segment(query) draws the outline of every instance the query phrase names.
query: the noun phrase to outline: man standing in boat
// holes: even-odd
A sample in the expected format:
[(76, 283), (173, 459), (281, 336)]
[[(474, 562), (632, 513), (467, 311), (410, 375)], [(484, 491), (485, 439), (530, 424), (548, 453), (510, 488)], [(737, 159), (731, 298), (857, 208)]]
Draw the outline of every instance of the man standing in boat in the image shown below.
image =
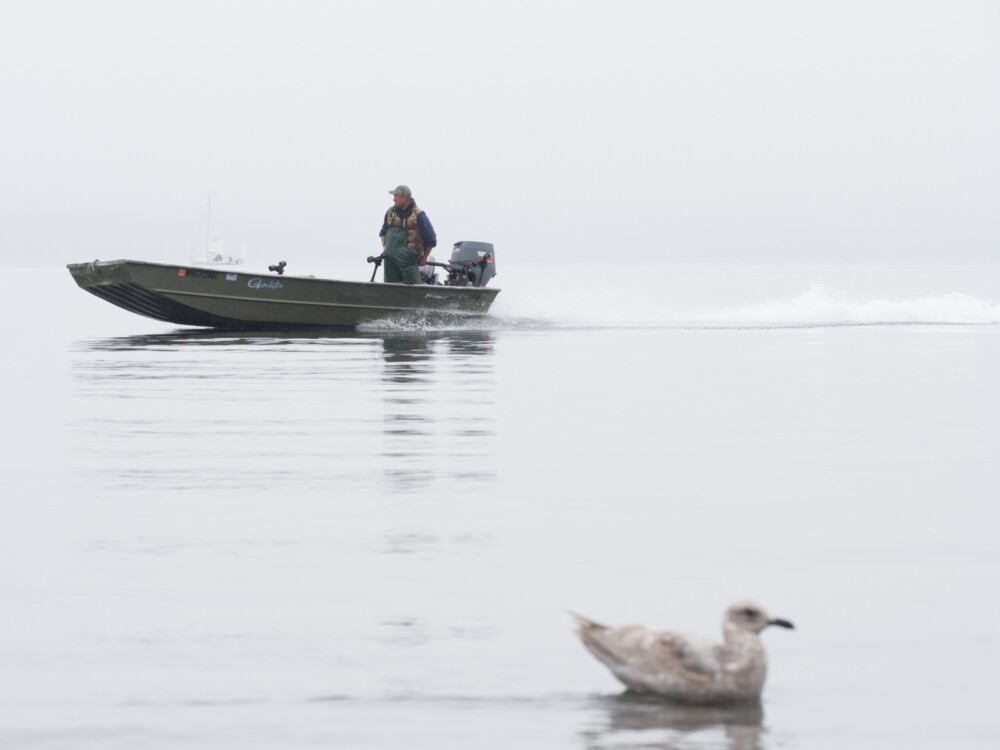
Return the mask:
[(419, 266), (424, 265), (437, 242), (435, 232), (425, 212), (416, 205), (409, 186), (400, 185), (390, 192), (394, 205), (386, 212), (380, 234), (383, 247), (384, 263), (384, 283), (421, 284)]

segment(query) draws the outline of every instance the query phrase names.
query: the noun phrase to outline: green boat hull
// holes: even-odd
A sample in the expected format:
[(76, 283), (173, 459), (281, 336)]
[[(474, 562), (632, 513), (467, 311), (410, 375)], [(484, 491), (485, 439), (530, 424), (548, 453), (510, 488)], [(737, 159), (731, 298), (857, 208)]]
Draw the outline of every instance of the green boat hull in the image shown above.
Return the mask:
[(415, 319), (428, 321), (461, 319), (485, 315), (500, 289), (357, 282), (272, 274), (263, 275), (231, 270), (124, 260), (68, 264), (70, 273), (81, 288), (113, 304), (140, 315), (175, 324), (241, 330), (306, 327), (325, 328), (351, 328), (378, 320)]

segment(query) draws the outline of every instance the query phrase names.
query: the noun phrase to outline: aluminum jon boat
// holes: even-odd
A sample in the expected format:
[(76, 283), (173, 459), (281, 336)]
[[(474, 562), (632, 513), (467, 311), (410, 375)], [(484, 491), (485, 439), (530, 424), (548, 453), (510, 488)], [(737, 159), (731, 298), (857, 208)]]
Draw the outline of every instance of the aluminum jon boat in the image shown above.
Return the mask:
[[(321, 328), (349, 328), (379, 320), (451, 321), (486, 315), (499, 290), (484, 287), (496, 272), (493, 247), (488, 243), (456, 242), (450, 262), (428, 264), (446, 269), (449, 275), (444, 283), (437, 283), (437, 273), (421, 268), (427, 283), (409, 285), (346, 281), (284, 274), (285, 261), (269, 268), (269, 274), (249, 273), (237, 266), (219, 268), (125, 260), (71, 264), (66, 267), (81, 288), (119, 307), (151, 318), (177, 324), (235, 330), (252, 330), (308, 327)], [(378, 269), (382, 256), (368, 258)]]

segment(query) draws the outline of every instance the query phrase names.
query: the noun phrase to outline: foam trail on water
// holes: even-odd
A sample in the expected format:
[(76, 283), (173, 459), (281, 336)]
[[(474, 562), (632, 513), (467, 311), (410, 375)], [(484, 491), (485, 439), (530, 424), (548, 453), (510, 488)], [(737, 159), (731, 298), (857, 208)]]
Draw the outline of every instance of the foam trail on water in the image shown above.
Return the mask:
[(991, 325), (1000, 323), (1000, 268), (859, 267), (767, 267), (745, 266), (692, 266), (616, 269), (609, 267), (503, 266), (494, 284), (502, 289), (488, 316), (482, 318), (442, 320), (393, 319), (366, 325), (365, 330), (447, 331), (452, 330), (537, 330), (651, 328), (759, 328), (922, 324), (939, 325)]
[(516, 270), (503, 274), (507, 289), (499, 296), (490, 316), (499, 327), (524, 328), (665, 328), (790, 327), (925, 324), (990, 325), (1000, 323), (1000, 267), (801, 266), (703, 265), (620, 269), (616, 274), (606, 268), (536, 269), (528, 275)]
[(843, 293), (834, 292), (815, 285), (807, 291), (788, 300), (773, 300), (760, 304), (734, 309), (727, 309), (695, 315), (692, 320), (709, 325), (776, 326), (911, 324), (992, 324), (1000, 322), (1000, 305), (988, 303), (970, 295), (959, 293), (947, 293), (909, 299), (876, 299), (864, 301), (855, 300)]
[(466, 330), (524, 330), (646, 328), (777, 328), (924, 324), (929, 325), (987, 325), (1000, 323), (1000, 305), (991, 304), (972, 296), (959, 293), (943, 294), (911, 299), (880, 299), (857, 301), (845, 294), (815, 287), (788, 300), (773, 300), (738, 308), (686, 312), (663, 311), (659, 314), (647, 308), (580, 311), (568, 314), (567, 309), (555, 310), (548, 317), (543, 309), (533, 308), (530, 316), (503, 314), (477, 318), (433, 320), (408, 317), (389, 319), (362, 326), (363, 330), (457, 331)]

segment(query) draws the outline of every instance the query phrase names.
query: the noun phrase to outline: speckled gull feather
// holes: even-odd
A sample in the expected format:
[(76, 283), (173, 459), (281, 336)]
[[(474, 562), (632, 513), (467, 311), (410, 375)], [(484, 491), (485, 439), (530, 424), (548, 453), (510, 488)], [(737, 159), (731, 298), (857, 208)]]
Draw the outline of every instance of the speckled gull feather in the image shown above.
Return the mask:
[(771, 616), (756, 603), (741, 600), (727, 608), (722, 625), (724, 643), (718, 644), (704, 638), (651, 630), (639, 625), (609, 627), (575, 614), (578, 634), (585, 646), (631, 691), (657, 694), (678, 702), (697, 704), (729, 703), (759, 700), (766, 676), (768, 659), (758, 634), (770, 624), (792, 629), (792, 623)]

